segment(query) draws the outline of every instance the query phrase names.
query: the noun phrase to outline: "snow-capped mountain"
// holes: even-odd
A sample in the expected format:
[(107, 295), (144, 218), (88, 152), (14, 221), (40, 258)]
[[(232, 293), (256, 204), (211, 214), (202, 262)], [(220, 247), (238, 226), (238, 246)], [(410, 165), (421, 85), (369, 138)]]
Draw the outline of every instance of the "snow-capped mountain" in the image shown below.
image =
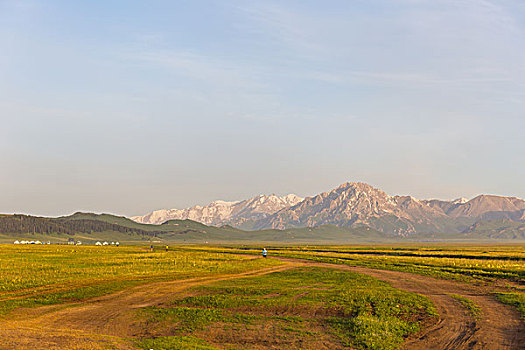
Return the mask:
[(131, 217), (135, 222), (150, 224), (161, 224), (169, 220), (177, 219), (181, 220), (188, 219), (203, 223), (203, 224), (216, 226), (231, 225), (236, 227), (251, 228), (253, 222), (264, 218), (280, 210), (296, 204), (304, 199), (292, 194), (281, 197), (273, 194), (270, 195), (261, 195), (242, 201), (228, 201), (216, 200), (205, 206), (196, 206), (184, 209), (176, 209), (158, 210), (142, 216)]

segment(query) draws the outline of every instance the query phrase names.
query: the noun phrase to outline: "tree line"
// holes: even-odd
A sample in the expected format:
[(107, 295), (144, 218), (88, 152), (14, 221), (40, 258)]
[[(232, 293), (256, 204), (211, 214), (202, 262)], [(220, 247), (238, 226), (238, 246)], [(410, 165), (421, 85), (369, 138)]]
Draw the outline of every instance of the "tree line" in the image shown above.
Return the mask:
[(77, 233), (89, 234), (93, 232), (114, 231), (123, 233), (147, 236), (156, 236), (160, 234), (160, 231), (147, 231), (140, 229), (127, 227), (120, 225), (97, 220), (83, 219), (71, 220), (60, 218), (43, 218), (16, 214), (18, 215), (0, 216), (0, 233), (17, 233), (60, 234), (73, 235)]

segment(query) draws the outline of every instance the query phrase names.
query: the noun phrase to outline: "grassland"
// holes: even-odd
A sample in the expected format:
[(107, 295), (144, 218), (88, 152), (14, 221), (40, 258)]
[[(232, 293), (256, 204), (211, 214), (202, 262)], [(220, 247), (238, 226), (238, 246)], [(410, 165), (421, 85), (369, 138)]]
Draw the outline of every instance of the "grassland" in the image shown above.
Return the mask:
[[(467, 329), (453, 327), (426, 340), (432, 342), (468, 334), (467, 342), (476, 341), (476, 330), (499, 326), (503, 330), (508, 328), (507, 320), (513, 314), (501, 309), (499, 300), (524, 312), (525, 296), (523, 287), (525, 251), (523, 246), (420, 246), (408, 245), (386, 246), (355, 246), (285, 245), (267, 247), (271, 258), (259, 258), (261, 246), (175, 246), (166, 251), (162, 245), (150, 251), (149, 246), (111, 247), (43, 245), (39, 246), (0, 245), (0, 338), (14, 338), (32, 329), (32, 349), (55, 348), (47, 344), (61, 344), (48, 330), (53, 329), (58, 333), (75, 331), (77, 341), (94, 349), (242, 349), (246, 348), (329, 349), (396, 349), (435, 320), (436, 313), (445, 312), (451, 322), (461, 322)], [(494, 345), (506, 336), (504, 331), (492, 336)], [(439, 288), (439, 292), (427, 294), (432, 288)], [(431, 278), (413, 275), (437, 277), (447, 283)], [(104, 345), (93, 345), (96, 338)], [(395, 284), (409, 278), (408, 283)], [(12, 315), (17, 322), (9, 322)], [(41, 341), (50, 338), (49, 343)]]
[[(324, 268), (308, 268), (304, 267), (260, 276), (219, 282), (190, 289), (186, 294), (161, 307), (152, 307), (141, 310), (141, 317), (146, 319), (149, 326), (160, 331), (159, 335), (171, 334), (172, 340), (179, 340), (191, 335), (206, 339), (211, 344), (220, 344), (222, 348), (240, 349), (253, 348), (265, 343), (267, 347), (292, 349), (313, 348), (321, 344), (333, 349), (347, 348), (386, 349), (395, 349), (403, 342), (405, 337), (419, 330), (419, 321), (436, 313), (428, 299), (416, 294), (401, 291), (368, 276), (350, 272)], [(140, 344), (146, 349), (155, 345), (166, 342), (168, 337), (141, 340)]]
[[(284, 246), (271, 246), (270, 251), (273, 256), (291, 257), (323, 262), (401, 271), (452, 279), (470, 280), (499, 279), (513, 281), (520, 283), (525, 282), (525, 245), (479, 246), (434, 245), (425, 246), (405, 245), (382, 245), (370, 246), (364, 245), (342, 246), (318, 246), (306, 245), (302, 246), (286, 245)], [(219, 246), (215, 247), (180, 247), (181, 250), (228, 252), (240, 254), (259, 254), (262, 247), (254, 246)]]
[(164, 280), (174, 280), (192, 277), (222, 274), (233, 274), (278, 264), (280, 262), (270, 260), (264, 261), (229, 254), (198, 252), (166, 252), (162, 247), (158, 247), (152, 252), (144, 247), (117, 247), (67, 246), (50, 245), (34, 246), (0, 245), (0, 316), (15, 308), (55, 304), (80, 300), (110, 293), (135, 285)]
[[(428, 299), (416, 294), (398, 290), (385, 283), (361, 274), (322, 268), (285, 266), (285, 270), (243, 277), (242, 273), (277, 268), (287, 264), (275, 259), (262, 259), (221, 252), (208, 252), (175, 248), (171, 252), (157, 246), (153, 252), (146, 247), (107, 247), (46, 245), (42, 246), (0, 245), (0, 318), (7, 322), (7, 316), (15, 312), (18, 318), (23, 318), (29, 308), (48, 305), (68, 305), (67, 309), (51, 309), (68, 314), (83, 311), (84, 301), (140, 285), (151, 286), (181, 280), (181, 286), (202, 276), (208, 279), (190, 283), (177, 294), (173, 288), (156, 289), (156, 296), (166, 292), (164, 302), (150, 306), (131, 308), (132, 318), (126, 322), (138, 327), (133, 336), (124, 333), (121, 338), (143, 349), (201, 349), (224, 348), (239, 349), (252, 342), (255, 348), (261, 344), (291, 348), (311, 348), (321, 343), (334, 349), (351, 347), (371, 349), (395, 349), (410, 334), (419, 331), (419, 322), (431, 318), (435, 311)], [(57, 315), (40, 322), (49, 327), (54, 321), (62, 325), (75, 317), (69, 316), (60, 321)], [(99, 302), (98, 307), (105, 312), (121, 312), (127, 315), (124, 310), (106, 310)], [(67, 328), (84, 327), (80, 322)], [(106, 319), (90, 315), (90, 319)]]
[[(313, 261), (406, 272), (447, 279), (484, 284), (488, 286), (497, 285), (494, 289), (494, 295), (501, 301), (518, 308), (525, 319), (525, 251), (525, 245), (476, 246), (470, 245), (429, 245), (425, 246), (407, 245), (398, 245), (388, 246), (384, 245), (370, 246), (365, 245), (339, 246), (285, 245), (287, 246), (272, 246), (269, 253), (275, 256), (304, 259)], [(259, 254), (261, 248), (252, 246), (222, 246), (213, 248), (189, 247), (180, 249), (190, 249), (229, 252), (241, 254)]]

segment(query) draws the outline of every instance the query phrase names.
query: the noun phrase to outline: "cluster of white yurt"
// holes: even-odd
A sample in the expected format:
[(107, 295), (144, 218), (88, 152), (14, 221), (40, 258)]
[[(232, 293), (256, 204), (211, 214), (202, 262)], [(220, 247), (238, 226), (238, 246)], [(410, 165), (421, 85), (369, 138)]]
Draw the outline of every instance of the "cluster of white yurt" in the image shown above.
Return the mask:
[(37, 244), (41, 245), (42, 244), (46, 244), (42, 242), (37, 240), (37, 241), (32, 240), (32, 241), (23, 240), (19, 241), (17, 240), (12, 243), (17, 244), (21, 244), (25, 245), (26, 244)]
[(118, 246), (121, 244), (117, 241), (118, 242), (108, 242), (106, 241), (102, 242), (98, 241), (94, 244), (97, 246), (107, 246), (109, 245)]

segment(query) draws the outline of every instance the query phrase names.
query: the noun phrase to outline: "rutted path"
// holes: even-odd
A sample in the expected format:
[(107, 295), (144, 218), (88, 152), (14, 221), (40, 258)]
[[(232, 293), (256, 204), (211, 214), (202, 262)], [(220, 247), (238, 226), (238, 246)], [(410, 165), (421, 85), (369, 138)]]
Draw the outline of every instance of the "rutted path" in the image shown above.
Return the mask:
[[(497, 301), (486, 288), (471, 284), (396, 271), (382, 270), (360, 267), (312, 262), (304, 262), (310, 266), (322, 266), (343, 269), (366, 274), (389, 283), (396, 288), (424, 295), (432, 301), (438, 310), (439, 316), (438, 322), (426, 329), (416, 337), (410, 339), (403, 345), (402, 349), (434, 349), (438, 350), (453, 349), (493, 349), (497, 350), (510, 349), (525, 349), (525, 323), (521, 320), (518, 312), (513, 308)], [(456, 294), (470, 299), (481, 309), (482, 315), (480, 319), (476, 319), (459, 301), (449, 294)], [(299, 260), (282, 258), (283, 261), (296, 262)]]
[[(418, 293), (427, 296), (435, 305), (440, 315), (438, 322), (404, 344), (402, 349), (523, 349), (525, 342), (525, 326), (514, 309), (498, 302), (482, 287), (469, 284), (400, 272), (322, 263), (295, 259), (279, 258), (285, 265), (240, 274), (203, 277), (167, 282), (158, 282), (135, 287), (113, 294), (88, 300), (81, 303), (21, 310), (9, 319), (0, 321), (0, 349), (119, 349), (135, 349), (125, 338), (145, 333), (144, 326), (137, 323), (133, 316), (137, 308), (159, 305), (172, 299), (173, 295), (188, 288), (222, 280), (262, 275), (302, 266), (320, 266), (354, 271), (372, 276), (390, 283), (396, 288)], [(476, 303), (482, 309), (482, 317), (477, 321), (450, 293), (464, 296)]]
[(39, 350), (59, 350), (72, 349), (76, 350), (93, 349), (120, 349), (124, 350), (135, 349), (130, 342), (122, 339), (144, 333), (143, 325), (138, 325), (135, 319), (135, 310), (143, 307), (159, 305), (172, 299), (174, 294), (189, 288), (222, 280), (256, 276), (287, 270), (304, 264), (292, 262), (283, 265), (232, 275), (218, 275), (165, 282), (157, 282), (130, 288), (113, 294), (87, 300), (80, 303), (66, 304), (27, 309), (20, 309), (12, 314), (9, 320), (0, 320), (0, 350), (20, 350), (24, 349)]

